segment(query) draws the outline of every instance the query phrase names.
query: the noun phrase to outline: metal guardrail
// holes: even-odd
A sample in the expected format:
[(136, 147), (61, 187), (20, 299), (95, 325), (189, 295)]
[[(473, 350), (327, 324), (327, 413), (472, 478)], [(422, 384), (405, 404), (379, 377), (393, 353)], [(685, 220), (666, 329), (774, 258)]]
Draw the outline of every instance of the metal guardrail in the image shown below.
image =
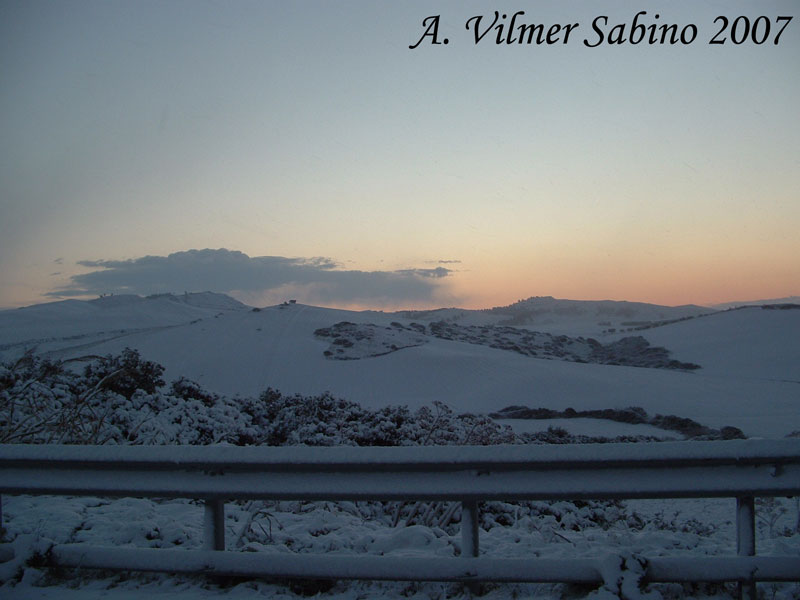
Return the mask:
[[(504, 559), (479, 556), (478, 502), (485, 500), (545, 500), (733, 497), (737, 499), (737, 555), (724, 557), (643, 557), (646, 582), (739, 581), (743, 595), (755, 598), (755, 581), (800, 581), (800, 556), (755, 556), (755, 496), (800, 496), (800, 440), (738, 440), (734, 441), (546, 446), (353, 448), (182, 446), (137, 447), (0, 445), (0, 494), (39, 494), (195, 498), (205, 500), (205, 550), (112, 548), (73, 544), (54, 545), (50, 553), (57, 566), (298, 578), (604, 583), (599, 560)], [(453, 500), (462, 502), (462, 556), (458, 558), (412, 558), (306, 555), (280, 556), (224, 552), (224, 501), (233, 499), (308, 500)]]

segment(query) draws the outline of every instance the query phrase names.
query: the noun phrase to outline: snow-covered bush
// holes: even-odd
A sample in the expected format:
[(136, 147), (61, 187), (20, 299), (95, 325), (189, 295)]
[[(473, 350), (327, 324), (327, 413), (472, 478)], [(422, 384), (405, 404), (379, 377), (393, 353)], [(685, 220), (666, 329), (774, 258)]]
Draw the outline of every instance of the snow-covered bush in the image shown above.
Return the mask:
[(158, 388), (164, 386), (162, 366), (141, 359), (137, 352), (126, 350), (121, 356), (97, 358), (80, 374), (68, 369), (63, 365), (27, 355), (15, 364), (0, 366), (0, 443), (140, 444), (205, 444), (222, 442), (239, 443), (244, 436), (254, 437), (249, 417), (231, 400), (206, 393), (184, 381), (176, 382), (171, 393), (164, 394)]
[(86, 366), (84, 373), (84, 377), (88, 385), (94, 386), (102, 382), (104, 388), (130, 399), (137, 390), (152, 394), (165, 385), (163, 378), (164, 367), (154, 362), (143, 360), (137, 351), (126, 347), (120, 355), (100, 357)]
[(61, 364), (38, 358), (29, 353), (14, 363), (0, 366), (0, 443), (68, 443), (77, 439), (87, 443), (102, 443), (99, 433), (103, 420), (96, 410), (98, 397), (106, 394), (99, 382), (90, 388), (85, 380), (64, 369)]
[(260, 395), (261, 407), (249, 407), (262, 433), (262, 443), (269, 445), (292, 445), (299, 444), (323, 446), (338, 445), (381, 446), (466, 444), (484, 445), (516, 442), (510, 427), (499, 425), (490, 419), (469, 414), (455, 415), (451, 409), (442, 403), (435, 402), (433, 407), (423, 407), (414, 412), (403, 406), (391, 406), (378, 409), (365, 409), (359, 404), (334, 397), (328, 393), (316, 396), (285, 396), (272, 388)]
[(486, 417), (467, 414), (457, 415), (441, 402), (412, 412), (405, 405), (371, 409), (326, 393), (314, 396), (284, 395), (270, 387), (257, 398), (230, 398), (206, 391), (193, 381), (180, 377), (164, 392), (163, 366), (142, 359), (136, 351), (126, 350), (119, 356), (96, 357), (81, 373), (65, 368), (64, 364), (45, 360), (30, 354), (14, 364), (0, 366), (0, 443), (138, 444), (210, 444), (223, 442), (238, 445), (341, 445), (378, 446), (515, 443), (516, 438), (511, 429)]

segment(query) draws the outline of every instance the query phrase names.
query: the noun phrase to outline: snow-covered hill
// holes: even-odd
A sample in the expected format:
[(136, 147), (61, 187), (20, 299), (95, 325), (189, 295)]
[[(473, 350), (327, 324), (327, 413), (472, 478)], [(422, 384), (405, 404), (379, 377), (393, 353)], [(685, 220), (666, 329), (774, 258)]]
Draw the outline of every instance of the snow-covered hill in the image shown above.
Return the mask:
[(555, 298), (548, 296), (528, 298), (507, 306), (478, 311), (455, 309), (442, 309), (430, 311), (408, 311), (402, 314), (408, 318), (425, 321), (444, 321), (466, 325), (494, 325), (523, 327), (538, 331), (559, 334), (592, 336), (611, 331), (622, 331), (716, 312), (712, 309), (691, 305), (673, 307), (634, 302), (604, 300), (598, 301), (581, 301)]
[(765, 308), (757, 305), (735, 310), (731, 310), (638, 332), (655, 345), (667, 347), (683, 360), (701, 363), (703, 375), (743, 379), (763, 379), (792, 382), (797, 385), (798, 408), (800, 412), (800, 306), (793, 309)]
[(248, 310), (247, 306), (224, 294), (205, 292), (180, 295), (162, 294), (145, 297), (134, 295), (110, 295), (87, 301), (69, 300), (42, 304), (16, 309), (0, 311), (0, 358), (12, 358), (31, 348), (43, 352), (66, 346), (91, 343), (137, 331), (173, 326), (232, 312)]
[[(439, 400), (459, 411), (487, 413), (512, 405), (583, 410), (641, 405), (648, 413), (677, 414), (712, 427), (737, 426), (750, 436), (784, 436), (800, 427), (800, 310), (745, 309), (685, 320), (636, 332), (653, 345), (665, 347), (674, 359), (695, 363), (703, 367), (693, 372), (547, 360), (488, 345), (427, 335), (422, 344), (387, 342), (388, 353), (356, 360), (330, 360), (325, 353), (332, 341), (314, 334), (343, 321), (386, 329), (394, 322), (405, 326), (438, 322), (433, 316), (417, 313), (355, 312), (289, 304), (253, 310), (216, 294), (184, 298), (173, 296), (143, 299), (105, 298), (87, 303), (73, 301), (0, 313), (0, 340), (8, 357), (27, 346), (16, 340), (41, 338), (37, 348), (54, 358), (116, 353), (127, 347), (138, 349), (144, 357), (166, 366), (167, 380), (187, 376), (210, 390), (226, 394), (256, 395), (271, 386), (287, 393), (317, 394), (326, 391), (371, 408), (400, 403), (415, 408)], [(492, 312), (461, 311), (458, 322), (467, 327)], [(607, 345), (620, 335), (604, 335), (599, 340)], [(676, 316), (653, 309), (649, 316)], [(98, 334), (98, 330), (115, 330), (113, 334)]]
[(782, 304), (800, 304), (800, 296), (795, 295), (779, 298), (742, 301), (729, 302), (713, 305), (710, 307), (719, 310), (725, 310), (733, 308), (737, 308), (747, 306), (756, 306)]

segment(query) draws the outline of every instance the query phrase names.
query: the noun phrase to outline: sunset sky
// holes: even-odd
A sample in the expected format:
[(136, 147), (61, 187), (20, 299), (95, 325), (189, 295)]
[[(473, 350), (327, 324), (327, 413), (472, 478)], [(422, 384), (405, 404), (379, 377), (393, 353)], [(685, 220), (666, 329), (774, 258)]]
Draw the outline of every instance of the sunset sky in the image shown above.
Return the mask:
[[(357, 1), (4, 1), (0, 13), (0, 308), (113, 293), (220, 291), (259, 306), (291, 298), (318, 305), (379, 308), (457, 306), (476, 308), (505, 304), (531, 296), (705, 304), (800, 294), (800, 3), (794, 1), (609, 1), (423, 2)], [(477, 45), (464, 23), (476, 14), (492, 21), (495, 12), (525, 11), (523, 23), (580, 23), (567, 44), (497, 45), (491, 33)], [(596, 16), (608, 15), (605, 33), (645, 9), (644, 24), (696, 24), (699, 36), (690, 45), (584, 45)], [(772, 21), (767, 43), (709, 45), (720, 15)], [(408, 49), (424, 32), (422, 20), (440, 14), (439, 36), (450, 43)], [(774, 45), (778, 15), (794, 17)]]

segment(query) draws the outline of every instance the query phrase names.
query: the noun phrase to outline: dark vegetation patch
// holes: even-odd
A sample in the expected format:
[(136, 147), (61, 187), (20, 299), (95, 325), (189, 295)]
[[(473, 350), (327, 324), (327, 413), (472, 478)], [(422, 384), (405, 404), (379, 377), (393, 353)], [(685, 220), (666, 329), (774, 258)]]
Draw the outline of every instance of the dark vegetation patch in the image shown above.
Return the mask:
[(405, 406), (391, 406), (373, 410), (326, 393), (311, 396), (287, 395), (270, 388), (257, 397), (226, 397), (205, 390), (195, 382), (181, 377), (167, 387), (161, 376), (164, 370), (160, 365), (142, 359), (135, 350), (126, 349), (120, 356), (88, 357), (89, 363), (81, 373), (64, 367), (64, 363), (50, 361), (28, 354), (15, 363), (0, 365), (0, 443), (132, 444), (137, 445), (164, 444), (303, 445), (322, 446), (345, 445), (370, 446), (434, 445), (462, 444), (479, 445), (520, 443), (513, 431), (483, 415), (457, 414), (441, 402), (413, 411)]
[(464, 326), (441, 320), (426, 325), (414, 322), (408, 325), (393, 321), (388, 328), (371, 324), (337, 323), (331, 327), (318, 329), (313, 333), (319, 338), (331, 340), (331, 345), (324, 351), (325, 357), (347, 360), (384, 355), (399, 349), (423, 344), (430, 337), (486, 346), (537, 358), (612, 365), (687, 370), (699, 369), (699, 365), (672, 359), (667, 348), (653, 346), (642, 336), (627, 337), (605, 345), (592, 338), (574, 337), (538, 332), (514, 327), (496, 326)]
[(418, 346), (427, 342), (424, 336), (420, 335), (418, 331), (404, 328), (401, 324), (393, 322), (390, 327), (383, 327), (371, 324), (359, 324), (343, 321), (330, 327), (317, 329), (313, 334), (318, 338), (330, 341), (330, 345), (323, 353), (326, 358), (341, 360), (354, 360), (385, 355), (406, 348)]
[(604, 419), (629, 424), (645, 424), (669, 431), (675, 431), (690, 439), (703, 440), (715, 440), (746, 439), (744, 433), (738, 428), (731, 426), (725, 426), (718, 430), (703, 425), (691, 419), (672, 415), (663, 415), (657, 414), (651, 418), (643, 408), (634, 406), (620, 409), (600, 409), (579, 411), (572, 408), (568, 408), (562, 411), (545, 408), (532, 408), (516, 405), (512, 405), (494, 413), (490, 413), (490, 417), (497, 419), (528, 419), (532, 420), (586, 418)]

